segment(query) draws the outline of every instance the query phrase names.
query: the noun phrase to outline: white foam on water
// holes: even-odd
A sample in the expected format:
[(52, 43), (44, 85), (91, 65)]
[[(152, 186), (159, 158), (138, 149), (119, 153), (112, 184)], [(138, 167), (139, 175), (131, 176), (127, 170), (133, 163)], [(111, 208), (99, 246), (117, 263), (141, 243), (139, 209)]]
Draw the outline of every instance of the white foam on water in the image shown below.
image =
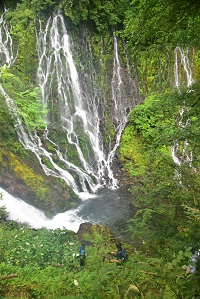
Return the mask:
[(0, 199), (0, 205), (1, 207), (5, 206), (7, 212), (9, 213), (8, 218), (10, 220), (28, 224), (31, 228), (40, 228), (45, 227), (49, 229), (58, 229), (56, 228), (71, 230), (77, 232), (81, 223), (84, 222), (81, 218), (76, 215), (78, 210), (76, 209), (61, 213), (58, 214), (51, 219), (48, 219), (43, 212), (20, 199), (16, 198), (11, 195), (6, 191), (0, 187), (0, 192), (2, 195), (2, 199)]

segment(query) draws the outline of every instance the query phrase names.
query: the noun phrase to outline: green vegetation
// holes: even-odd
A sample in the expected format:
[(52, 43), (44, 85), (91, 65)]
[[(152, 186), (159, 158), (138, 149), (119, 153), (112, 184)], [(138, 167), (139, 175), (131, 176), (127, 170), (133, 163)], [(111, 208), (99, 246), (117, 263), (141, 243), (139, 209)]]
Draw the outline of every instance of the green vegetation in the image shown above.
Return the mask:
[(29, 84), (28, 86), (16, 76), (10, 72), (11, 71), (7, 68), (2, 71), (1, 77), (2, 85), (11, 98), (16, 102), (18, 110), (18, 114), (21, 119), (29, 129), (30, 131), (34, 131), (36, 129), (40, 130), (44, 129), (46, 125), (43, 120), (45, 115), (47, 114), (47, 110), (43, 107), (42, 103), (41, 94), (39, 87), (31, 88)]
[[(129, 252), (129, 259), (121, 267), (102, 259), (115, 249), (115, 245), (106, 229), (100, 226), (93, 227), (90, 232), (84, 235), (80, 238), (77, 234), (63, 229), (52, 230), (42, 229), (34, 230), (27, 227), (21, 227), (13, 222), (5, 225), (5, 210), (1, 207), (0, 212), (1, 219), (0, 230), (1, 235), (0, 246), (1, 257), (0, 258), (0, 269), (1, 277), (12, 274), (17, 274), (18, 276), (14, 278), (5, 280), (0, 280), (0, 294), (1, 298), (17, 299), (34, 298), (56, 299), (63, 298), (95, 298), (99, 299), (104, 298), (145, 298), (149, 299), (156, 298), (189, 298), (200, 294), (198, 279), (195, 275), (185, 275), (185, 271), (181, 266), (188, 265), (191, 254), (188, 249), (178, 250), (175, 252), (169, 252), (164, 256), (155, 255), (151, 257), (141, 252), (137, 251), (131, 246), (127, 244), (126, 247)], [(82, 268), (79, 264), (79, 260), (76, 256), (82, 240), (87, 244), (86, 249), (86, 266)]]
[(124, 14), (130, 3), (130, 0), (113, 0), (107, 1), (93, 0), (95, 1), (82, 0), (78, 1), (74, 0), (62, 0), (59, 6), (64, 11), (65, 15), (69, 17), (74, 24), (79, 25), (84, 21), (91, 26), (101, 33), (109, 30), (110, 26), (121, 27), (124, 19)]
[[(198, 173), (199, 163), (199, 141), (196, 140), (199, 133), (200, 125), (198, 119), (198, 113), (199, 84), (194, 84), (190, 89), (181, 93), (177, 92), (172, 92), (161, 95), (157, 94), (149, 96), (143, 104), (136, 106), (129, 116), (129, 123), (123, 134), (118, 154), (122, 164), (136, 184), (131, 189), (135, 198), (135, 202), (140, 208), (131, 222), (132, 224), (131, 229), (135, 237), (142, 237), (145, 231), (145, 238), (149, 246), (153, 246), (154, 250), (162, 250), (166, 243), (177, 246), (177, 242), (190, 242), (199, 244), (199, 221), (191, 224), (187, 219), (185, 212), (185, 207), (200, 210), (199, 199), (199, 177)], [(179, 144), (179, 151), (177, 155), (180, 159), (184, 159), (181, 165), (177, 165), (172, 158), (171, 149), (175, 143)], [(186, 156), (191, 150), (193, 154), (192, 166)], [(180, 117), (182, 103), (185, 103), (185, 113)], [(192, 121), (185, 125), (189, 118)], [(182, 122), (182, 127), (176, 124)], [(188, 143), (185, 148), (185, 139)]]
[(9, 164), (12, 170), (16, 173), (19, 178), (23, 180), (26, 184), (28, 186), (33, 190), (41, 201), (45, 201), (48, 202), (49, 194), (49, 189), (45, 186), (43, 177), (40, 175), (36, 175), (34, 171), (26, 164), (21, 161), (18, 160), (16, 156), (11, 153), (9, 155), (5, 153), (4, 153), (7, 157), (8, 160), (9, 158)]
[[(124, 22), (124, 29), (120, 32), (126, 41), (126, 46), (139, 78), (140, 89), (143, 95), (147, 96), (153, 92), (163, 92), (167, 89), (171, 89), (173, 83), (171, 80), (173, 73), (172, 69), (174, 61), (173, 57), (174, 53), (174, 50), (177, 46), (182, 48), (193, 49), (199, 48), (199, 44), (200, 38), (198, 29), (200, 20), (199, 14), (200, 6), (197, 1), (177, 0), (179, 1), (161, 0), (135, 0), (130, 3), (130, 7), (126, 10)], [(194, 77), (199, 76), (199, 66), (198, 68), (198, 74), (194, 73)], [(197, 54), (197, 60), (199, 59)]]
[(8, 109), (6, 105), (5, 101), (1, 95), (0, 96), (0, 124), (2, 129), (0, 131), (0, 140), (1, 146), (11, 146), (15, 147), (14, 144), (14, 143), (16, 140), (16, 133), (14, 129), (14, 121), (10, 115), (8, 113)]
[(169, 0), (133, 0), (126, 12), (125, 25), (126, 27), (124, 33), (127, 38), (134, 46), (135, 50), (140, 51), (145, 51), (152, 47), (158, 46), (164, 49), (167, 46), (173, 45), (174, 46), (180, 46), (199, 45), (199, 33), (198, 28), (200, 20), (199, 16), (200, 6), (198, 2), (196, 1), (179, 0), (174, 2)]

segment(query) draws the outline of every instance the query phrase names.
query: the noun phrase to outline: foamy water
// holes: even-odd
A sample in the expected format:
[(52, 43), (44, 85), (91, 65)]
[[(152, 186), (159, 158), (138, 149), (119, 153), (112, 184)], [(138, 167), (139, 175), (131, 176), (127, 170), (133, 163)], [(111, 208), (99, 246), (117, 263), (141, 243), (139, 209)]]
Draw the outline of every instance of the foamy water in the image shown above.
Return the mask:
[(79, 217), (75, 214), (79, 211), (76, 209), (72, 210), (62, 213), (57, 214), (56, 216), (51, 219), (48, 219), (43, 212), (36, 208), (28, 204), (22, 200), (14, 197), (0, 187), (0, 193), (2, 194), (2, 198), (0, 201), (0, 207), (5, 206), (7, 212), (9, 212), (9, 219), (22, 223), (25, 223), (34, 228), (40, 228), (45, 227), (49, 229), (54, 229), (58, 228), (71, 230), (77, 232), (81, 223), (84, 221)]
[(123, 228), (134, 213), (132, 206), (132, 197), (126, 190), (116, 190), (102, 189), (91, 198), (82, 201), (78, 208), (67, 211), (56, 215), (51, 219), (47, 218), (44, 213), (44, 212), (32, 206), (20, 199), (14, 197), (0, 187), (0, 192), (3, 196), (0, 202), (0, 206), (5, 206), (7, 211), (9, 214), (9, 219), (22, 223), (25, 223), (34, 228), (40, 228), (45, 227), (48, 229), (65, 229), (77, 232), (81, 223), (88, 222), (95, 224), (99, 223), (108, 227), (118, 234), (123, 233)]

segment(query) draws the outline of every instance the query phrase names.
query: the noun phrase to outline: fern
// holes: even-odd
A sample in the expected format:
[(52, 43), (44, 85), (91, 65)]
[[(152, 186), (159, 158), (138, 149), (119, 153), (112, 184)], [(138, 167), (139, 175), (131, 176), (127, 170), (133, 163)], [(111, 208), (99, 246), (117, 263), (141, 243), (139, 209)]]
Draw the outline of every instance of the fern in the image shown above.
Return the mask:
[(185, 210), (185, 213), (188, 219), (193, 220), (199, 223), (200, 223), (200, 210), (194, 207), (190, 207), (186, 205), (182, 204), (184, 205), (182, 205)]
[(164, 291), (162, 299), (177, 299), (177, 297), (173, 290), (167, 285), (166, 286), (165, 291)]

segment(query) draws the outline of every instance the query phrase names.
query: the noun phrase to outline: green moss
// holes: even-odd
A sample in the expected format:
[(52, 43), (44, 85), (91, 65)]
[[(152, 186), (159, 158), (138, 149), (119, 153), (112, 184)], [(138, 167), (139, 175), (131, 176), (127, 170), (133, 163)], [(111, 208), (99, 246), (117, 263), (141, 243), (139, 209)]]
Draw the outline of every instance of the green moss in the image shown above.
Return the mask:
[(43, 108), (42, 103), (41, 97), (41, 93), (38, 87), (33, 88), (32, 86), (28, 85), (21, 81), (19, 77), (11, 73), (11, 69), (5, 68), (3, 71), (1, 76), (2, 80), (2, 84), (5, 90), (9, 95), (16, 103), (19, 108), (18, 115), (27, 128), (32, 131), (36, 129), (42, 129), (46, 126), (44, 125), (43, 118), (45, 114), (46, 116), (47, 110)]
[(106, 149), (109, 145), (111, 141), (112, 142), (115, 138), (115, 133), (114, 126), (112, 122), (109, 114), (108, 111), (106, 111), (105, 116), (105, 124), (102, 124), (101, 130), (103, 133), (104, 138), (104, 142)]
[(147, 170), (149, 159), (149, 153), (148, 153), (143, 145), (142, 141), (136, 134), (131, 126), (127, 126), (129, 127), (126, 127), (123, 133), (118, 152), (118, 157), (121, 163), (131, 176), (144, 174), (143, 173)]
[(200, 81), (200, 50), (196, 50), (196, 51), (194, 59), (194, 64), (193, 73), (194, 81), (198, 81), (196, 82)]
[(4, 152), (9, 161), (9, 165), (16, 175), (18, 177), (24, 181), (26, 185), (32, 189), (36, 194), (38, 196), (39, 200), (44, 201), (48, 198), (49, 192), (49, 190), (45, 185), (43, 177), (41, 175), (37, 175), (28, 165), (19, 160), (19, 158), (11, 152), (7, 153)]

